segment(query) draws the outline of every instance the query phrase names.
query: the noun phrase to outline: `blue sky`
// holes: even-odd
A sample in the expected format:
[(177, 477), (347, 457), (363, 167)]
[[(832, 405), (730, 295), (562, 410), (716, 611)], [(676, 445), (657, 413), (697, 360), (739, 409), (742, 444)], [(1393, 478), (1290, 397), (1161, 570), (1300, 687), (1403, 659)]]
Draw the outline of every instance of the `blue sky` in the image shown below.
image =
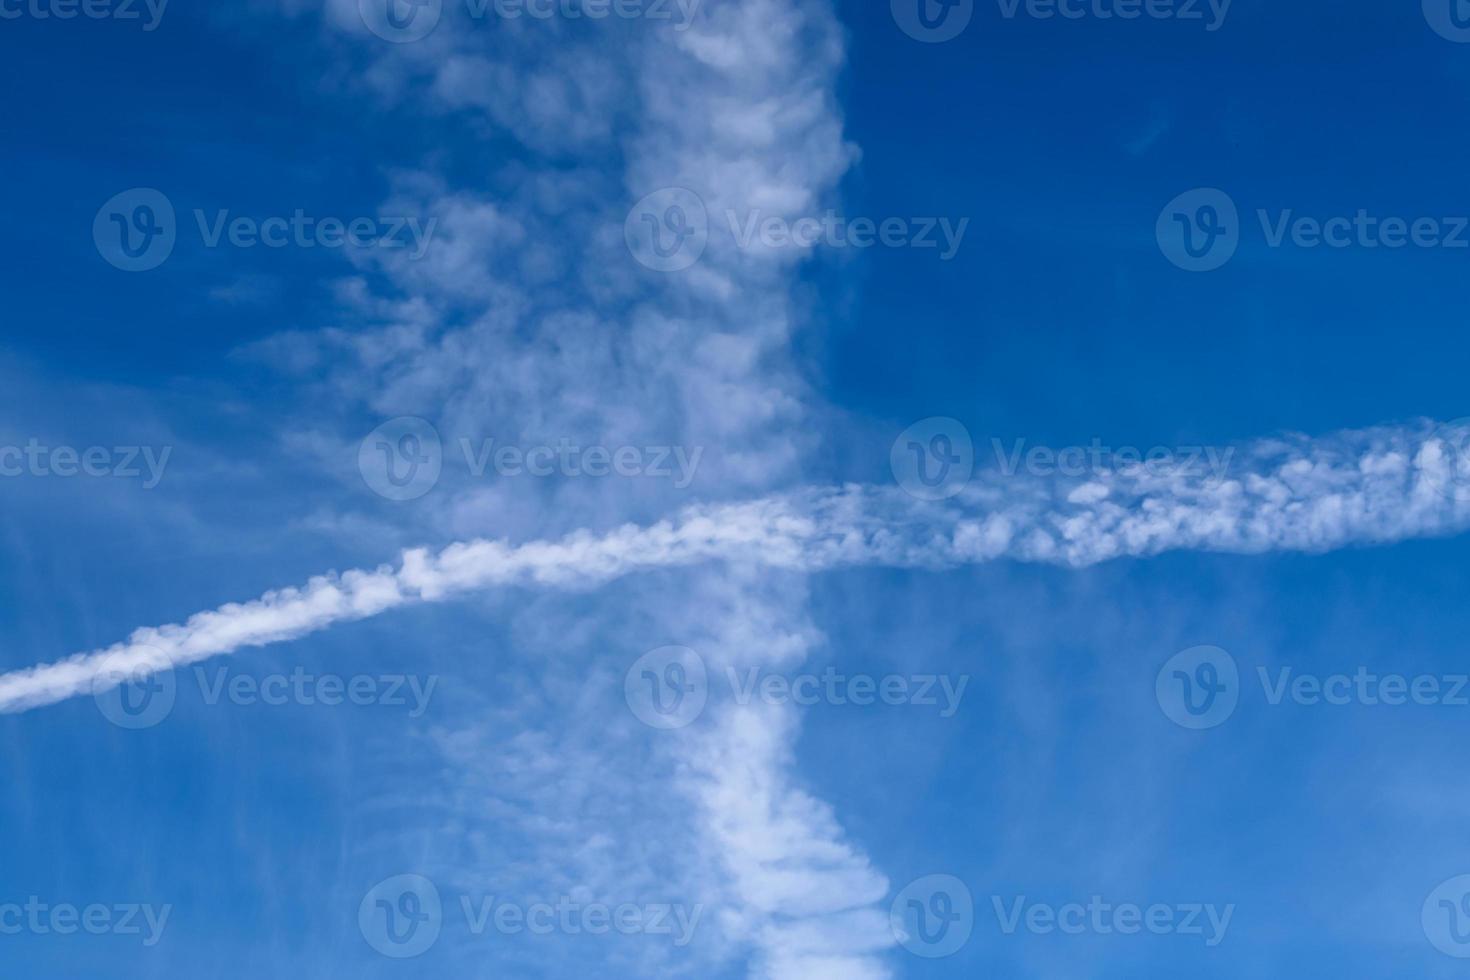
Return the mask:
[[(1470, 457), (1460, 374), (1468, 207), (1461, 188), (1470, 47), (1431, 28), (1444, 11), (1430, 3), (1320, 11), (1235, 0), (1216, 29), (1178, 18), (1039, 17), (978, 0), (958, 37), (926, 44), (900, 29), (901, 4), (704, 0), (688, 24), (652, 17), (473, 17), (451, 0), (428, 38), (398, 44), (370, 32), (374, 0), (252, 0), (226, 10), (173, 0), (158, 21), (41, 17), (51, 0), (0, 3), (0, 69), (14, 94), (0, 114), (6, 313), (0, 397), (0, 600), (0, 959), (15, 976), (349, 975), (809, 977), (1459, 975), (1470, 916), (1462, 752), (1463, 593)], [(1003, 908), (1058, 910), (1094, 899), (1185, 916), (1196, 905), (1205, 931), (1004, 928)], [(747, 221), (791, 229), (826, 216), (958, 231), (955, 248), (790, 246)], [(1233, 712), (1198, 731), (1173, 722), (1174, 657), (1202, 646), (1236, 669)], [(1198, 188), (1229, 196), (1233, 254), (1212, 272), (1179, 268), (1157, 229), (1203, 219)], [(172, 253), (145, 272), (110, 265), (105, 232), (139, 218), (137, 188), (156, 189), (174, 212)], [(1437, 703), (1319, 703), (1271, 685), (1362, 673), (1434, 679)], [(1431, 227), (1440, 246), (1313, 245), (1297, 221), (1354, 218)], [(741, 696), (735, 678), (772, 678), (777, 692), (831, 675), (906, 685), (899, 703)], [(914, 894), (930, 915), (968, 896), (974, 916), (930, 942), (890, 920)], [(478, 928), (466, 911), (559, 905), (575, 926)], [(963, 475), (926, 487), (903, 468), (912, 424), (925, 469), (958, 445)], [(1078, 473), (1006, 453), (1097, 446), (1114, 451)], [(314, 235), (355, 220), (406, 247), (335, 247)], [(300, 212), (317, 229), (278, 248), (244, 242)], [(105, 907), (96, 930), (57, 934), (55, 908)], [(1156, 447), (1163, 471), (1131, 470), (1116, 451)], [(397, 492), (425, 451), (438, 478)], [(638, 244), (650, 228), (678, 244), (666, 260)], [(57, 475), (93, 447), (99, 475)], [(630, 908), (627, 933), (585, 927)], [(428, 881), (442, 909), (414, 929)], [(1211, 944), (1207, 909), (1230, 916)], [(1209, 446), (1229, 472), (1200, 472)]]

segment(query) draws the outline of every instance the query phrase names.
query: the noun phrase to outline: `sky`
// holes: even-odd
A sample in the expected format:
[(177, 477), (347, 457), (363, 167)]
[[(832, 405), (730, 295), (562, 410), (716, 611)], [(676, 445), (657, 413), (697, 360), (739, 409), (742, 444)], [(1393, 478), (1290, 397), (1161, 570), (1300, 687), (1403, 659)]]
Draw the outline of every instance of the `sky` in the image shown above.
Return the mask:
[(1470, 12), (1454, 0), (1307, 10), (1250, 0), (607, 0), (0, 1), (0, 151), (5, 342), (0, 359), (0, 973), (25, 977), (352, 976), (812, 978), (1461, 975), (1470, 952), (1470, 801), (1459, 734), (1470, 707), (1463, 586), (1470, 513), (1470, 434), (1459, 362), (1470, 214), (1460, 180), (1470, 88)]

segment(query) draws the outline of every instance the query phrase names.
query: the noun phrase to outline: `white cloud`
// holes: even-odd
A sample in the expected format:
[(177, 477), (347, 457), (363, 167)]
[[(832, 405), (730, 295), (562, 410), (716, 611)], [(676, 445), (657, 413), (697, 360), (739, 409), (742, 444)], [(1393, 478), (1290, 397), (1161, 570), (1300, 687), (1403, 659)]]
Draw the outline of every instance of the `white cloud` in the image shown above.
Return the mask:
[[(160, 650), (177, 665), (306, 634), (341, 621), (368, 617), (410, 602), (435, 602), (509, 585), (564, 589), (591, 588), (640, 571), (720, 562), (809, 573), (856, 565), (941, 567), (1006, 559), (1081, 567), (1112, 559), (1186, 549), (1235, 553), (1314, 551), (1457, 532), (1470, 526), (1470, 464), (1451, 447), (1470, 438), (1470, 427), (1433, 430), (1427, 425), (1341, 433), (1323, 440), (1262, 441), (1238, 454), (1248, 468), (1226, 478), (1178, 472), (1159, 477), (1143, 466), (1089, 475), (1090, 485), (1107, 486), (1108, 496), (1072, 493), (1052, 479), (990, 476), (949, 502), (924, 504), (891, 487), (817, 488), (740, 503), (695, 506), (650, 526), (625, 525), (603, 535), (581, 530), (559, 539), (514, 544), (503, 540), (476, 540), (405, 552), (398, 569), (354, 570), (197, 615), (183, 624), (138, 630), (127, 644), (0, 677), (0, 710), (13, 712), (89, 692), (97, 669), (106, 658), (144, 648)], [(748, 622), (762, 607), (722, 611), (734, 621)]]

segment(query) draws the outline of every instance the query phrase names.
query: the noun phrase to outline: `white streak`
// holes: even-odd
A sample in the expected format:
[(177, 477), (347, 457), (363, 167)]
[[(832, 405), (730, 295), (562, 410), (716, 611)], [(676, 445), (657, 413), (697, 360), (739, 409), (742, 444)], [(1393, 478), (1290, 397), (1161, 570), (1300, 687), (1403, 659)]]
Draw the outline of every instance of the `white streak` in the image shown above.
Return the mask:
[(164, 659), (176, 667), (245, 648), (299, 637), (345, 620), (366, 618), (410, 602), (441, 601), (471, 591), (510, 586), (586, 589), (641, 570), (723, 561), (812, 572), (847, 566), (940, 567), (1007, 559), (1082, 567), (1111, 559), (1185, 549), (1221, 552), (1314, 551), (1458, 532), (1470, 525), (1470, 466), (1458, 449), (1470, 438), (1470, 426), (1422, 426), (1343, 433), (1320, 442), (1299, 438), (1261, 441), (1237, 455), (1242, 471), (1221, 478), (1202, 472), (1153, 473), (1145, 464), (1068, 482), (983, 475), (955, 500), (939, 504), (917, 502), (893, 487), (814, 488), (752, 502), (690, 508), (674, 519), (646, 527), (624, 526), (602, 535), (580, 530), (560, 540), (515, 544), (486, 540), (453, 544), (436, 553), (420, 548), (405, 552), (400, 567), (313, 578), (304, 588), (271, 592), (254, 601), (197, 614), (183, 624), (137, 630), (126, 642), (95, 652), (0, 676), (0, 712), (21, 711), (93, 692), (97, 683), (116, 683), (120, 673)]

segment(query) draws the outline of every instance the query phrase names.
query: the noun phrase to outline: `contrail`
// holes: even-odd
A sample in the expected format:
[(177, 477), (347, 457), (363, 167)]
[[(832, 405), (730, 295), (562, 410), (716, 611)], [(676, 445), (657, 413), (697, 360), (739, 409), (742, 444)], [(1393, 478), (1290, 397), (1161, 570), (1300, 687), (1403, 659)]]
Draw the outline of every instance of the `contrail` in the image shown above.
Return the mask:
[(1316, 551), (1458, 532), (1470, 525), (1470, 423), (1426, 424), (1342, 432), (1325, 438), (1288, 437), (1259, 441), (1235, 453), (1229, 471), (1137, 464), (1062, 479), (983, 472), (951, 501), (921, 502), (895, 487), (858, 486), (812, 488), (744, 503), (697, 506), (651, 526), (626, 525), (603, 535), (581, 530), (558, 540), (517, 544), (488, 540), (454, 543), (437, 552), (422, 548), (405, 551), (399, 565), (315, 577), (303, 587), (270, 592), (253, 601), (198, 613), (182, 624), (138, 629), (122, 644), (0, 676), (0, 713), (21, 711), (113, 688), (125, 679), (315, 632), (338, 622), (367, 618), (409, 603), (444, 601), (465, 593), (503, 586), (589, 588), (638, 571), (721, 561), (813, 572), (847, 566), (946, 567), (1005, 559), (1082, 567), (1115, 558), (1186, 549), (1217, 552)]

